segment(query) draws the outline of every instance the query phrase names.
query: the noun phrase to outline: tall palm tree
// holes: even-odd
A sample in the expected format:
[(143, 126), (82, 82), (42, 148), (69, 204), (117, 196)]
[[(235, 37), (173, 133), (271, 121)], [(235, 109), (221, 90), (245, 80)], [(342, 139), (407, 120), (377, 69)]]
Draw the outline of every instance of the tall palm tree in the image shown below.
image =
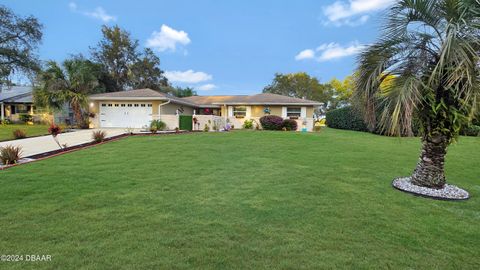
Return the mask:
[[(422, 147), (420, 158), (411, 178), (412, 184), (433, 188), (441, 188), (445, 185), (444, 160), (448, 146), (458, 135), (461, 127), (470, 123), (478, 109), (480, 100), (480, 0), (402, 0), (393, 5), (388, 13), (381, 37), (377, 42), (367, 47), (359, 57), (358, 75), (355, 87), (355, 94), (363, 109), (366, 121), (372, 126), (376, 125), (377, 112), (381, 110), (380, 125), (388, 134), (400, 134), (406, 130), (416, 121), (420, 128)], [(380, 83), (392, 74), (396, 80), (380, 91)]]
[(83, 127), (87, 124), (85, 120), (84, 112), (86, 109), (88, 101), (88, 95), (97, 91), (99, 87), (99, 83), (98, 79), (100, 74), (100, 67), (94, 63), (81, 57), (74, 57), (63, 62), (61, 67), (54, 61), (47, 62), (46, 69), (40, 75), (40, 86), (35, 92), (35, 101), (37, 106), (49, 108), (55, 110), (61, 109), (67, 103), (72, 109), (77, 126)]

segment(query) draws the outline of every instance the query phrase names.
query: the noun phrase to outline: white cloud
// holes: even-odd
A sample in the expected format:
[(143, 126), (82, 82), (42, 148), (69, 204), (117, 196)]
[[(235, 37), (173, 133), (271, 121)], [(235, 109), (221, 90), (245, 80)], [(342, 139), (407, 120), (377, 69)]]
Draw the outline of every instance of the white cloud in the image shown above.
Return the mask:
[(307, 49), (302, 51), (295, 56), (295, 60), (299, 61), (297, 60), (311, 59), (315, 57), (315, 53), (314, 51), (310, 49)]
[(359, 44), (358, 42), (354, 42), (354, 43), (348, 46), (344, 47), (340, 45), (337, 43), (331, 43), (327, 45), (322, 45), (317, 48), (317, 52), (321, 53), (320, 54), (317, 59), (317, 60), (321, 62), (345, 57), (357, 54), (358, 53), (364, 48), (364, 45)]
[(146, 46), (157, 50), (161, 52), (168, 50), (175, 51), (177, 44), (188, 45), (191, 41), (189, 37), (187, 32), (181, 31), (176, 30), (164, 24), (161, 27), (160, 32), (154, 31), (151, 36), (146, 42)]
[(325, 43), (318, 46), (315, 50), (309, 49), (304, 50), (298, 54), (295, 58), (296, 60), (307, 59), (315, 59), (320, 62), (322, 62), (337, 59), (354, 55), (360, 52), (365, 46), (360, 44), (356, 41), (347, 46), (343, 46), (337, 43), (331, 42), (333, 43)]
[(107, 13), (102, 7), (97, 7), (92, 11), (80, 11), (78, 8), (77, 4), (74, 2), (70, 2), (69, 5), (69, 9), (73, 12), (85, 15), (86, 16), (101, 20), (102, 21), (106, 23), (110, 22), (111, 21), (116, 21), (116, 17), (108, 14)]
[(191, 70), (183, 71), (165, 71), (165, 75), (168, 79), (168, 80), (173, 82), (188, 83), (197, 83), (207, 81), (213, 79), (212, 75), (202, 72), (196, 72), (190, 69)]
[(214, 84), (205, 84), (200, 86), (196, 89), (203, 91), (207, 91), (212, 90), (218, 87)]
[(337, 1), (330, 5), (323, 7), (323, 14), (327, 17), (328, 21), (324, 24), (332, 24), (338, 26), (345, 25), (354, 26), (363, 24), (370, 18), (366, 14), (384, 9), (392, 4), (397, 0), (348, 0), (348, 2), (344, 1)]

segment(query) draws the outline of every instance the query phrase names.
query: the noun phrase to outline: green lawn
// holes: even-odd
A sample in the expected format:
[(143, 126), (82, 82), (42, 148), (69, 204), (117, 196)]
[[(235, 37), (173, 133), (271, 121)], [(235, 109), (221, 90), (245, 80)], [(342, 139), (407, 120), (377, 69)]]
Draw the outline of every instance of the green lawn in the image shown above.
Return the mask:
[(38, 124), (33, 125), (19, 124), (13, 124), (9, 125), (0, 125), (0, 141), (12, 140), (14, 139), (13, 135), (13, 131), (17, 130), (18, 129), (25, 131), (28, 138), (29, 137), (43, 135), (48, 134), (48, 125)]
[(446, 164), (447, 180), (470, 191), (472, 199), (460, 202), (439, 201), (417, 197), (394, 190), (391, 186), (393, 177), (408, 175), (415, 166), (420, 146), (418, 139), (389, 138), (364, 133), (327, 129), (318, 134), (305, 134), (281, 132), (257, 132), (203, 133), (165, 136), (133, 137), (38, 162), (0, 171), (0, 254), (51, 254), (53, 262), (23, 263), (0, 263), (0, 268), (8, 266), (14, 269), (199, 269), (329, 269), (340, 268), (363, 269), (480, 269), (480, 138), (463, 138), (450, 148)]

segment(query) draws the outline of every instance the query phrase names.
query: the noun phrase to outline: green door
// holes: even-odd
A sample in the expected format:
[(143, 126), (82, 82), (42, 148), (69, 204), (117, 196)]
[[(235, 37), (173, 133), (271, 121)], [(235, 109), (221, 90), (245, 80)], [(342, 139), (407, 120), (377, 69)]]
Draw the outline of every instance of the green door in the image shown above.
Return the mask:
[(186, 130), (191, 131), (192, 129), (192, 116), (186, 115), (180, 115), (179, 120), (179, 129), (182, 130)]

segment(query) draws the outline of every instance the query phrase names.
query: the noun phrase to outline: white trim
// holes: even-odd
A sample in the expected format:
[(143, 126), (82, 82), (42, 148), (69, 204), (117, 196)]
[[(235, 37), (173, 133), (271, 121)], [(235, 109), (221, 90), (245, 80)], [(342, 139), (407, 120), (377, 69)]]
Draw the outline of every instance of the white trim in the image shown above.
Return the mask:
[(306, 114), (306, 107), (301, 107), (301, 118), (306, 118), (307, 117)]
[(157, 100), (169, 100), (168, 98), (162, 97), (89, 97), (90, 100), (101, 100), (105, 101), (112, 100), (126, 100), (124, 101), (133, 100), (142, 100), (146, 101)]
[(229, 117), (233, 117), (233, 106), (228, 106), (228, 115)]
[(251, 106), (246, 106), (246, 116), (245, 116), (248, 120), (251, 116)]
[(288, 107), (284, 106), (282, 108), (282, 113), (281, 117), (284, 118), (288, 117), (287, 116), (287, 108)]

